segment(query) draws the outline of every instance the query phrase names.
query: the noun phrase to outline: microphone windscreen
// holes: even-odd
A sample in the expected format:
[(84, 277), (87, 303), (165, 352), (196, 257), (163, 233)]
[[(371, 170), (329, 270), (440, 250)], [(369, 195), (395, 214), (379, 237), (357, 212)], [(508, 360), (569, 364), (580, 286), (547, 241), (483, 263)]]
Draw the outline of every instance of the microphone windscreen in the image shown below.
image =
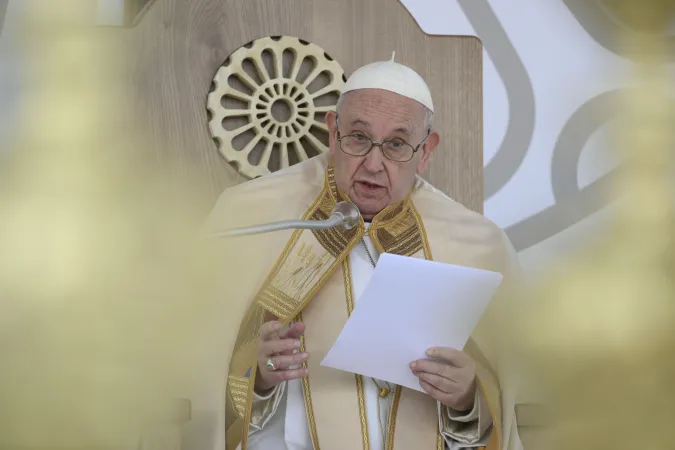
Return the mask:
[(360, 212), (358, 207), (354, 203), (348, 202), (338, 202), (334, 207), (331, 214), (339, 214), (343, 217), (344, 223), (344, 227), (347, 229), (351, 229), (356, 226), (359, 222), (360, 216)]

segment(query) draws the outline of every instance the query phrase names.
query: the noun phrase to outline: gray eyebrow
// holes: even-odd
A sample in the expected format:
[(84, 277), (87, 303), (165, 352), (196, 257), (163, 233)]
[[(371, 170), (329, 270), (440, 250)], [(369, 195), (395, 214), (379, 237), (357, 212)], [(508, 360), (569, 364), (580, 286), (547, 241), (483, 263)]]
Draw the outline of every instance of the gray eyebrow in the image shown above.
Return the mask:
[[(361, 125), (367, 127), (365, 128), (370, 128), (370, 124), (366, 121), (358, 118), (351, 121), (350, 125)], [(411, 134), (410, 130), (404, 127), (399, 127), (395, 129), (394, 128), (394, 132), (406, 135), (407, 137), (411, 136)]]

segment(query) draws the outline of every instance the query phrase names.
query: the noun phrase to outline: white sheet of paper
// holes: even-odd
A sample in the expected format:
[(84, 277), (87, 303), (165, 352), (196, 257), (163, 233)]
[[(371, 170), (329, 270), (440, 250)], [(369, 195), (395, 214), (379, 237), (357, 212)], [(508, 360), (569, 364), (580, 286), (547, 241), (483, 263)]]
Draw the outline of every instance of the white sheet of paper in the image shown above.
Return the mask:
[(413, 374), (409, 366), (412, 361), (427, 358), (425, 353), (428, 348), (438, 346), (449, 347), (462, 350), (502, 280), (500, 273), (389, 254), (381, 254), (371, 278), (362, 295), (355, 303), (354, 309), (338, 338), (321, 363), (325, 366), (383, 380), (423, 392), (418, 379)]

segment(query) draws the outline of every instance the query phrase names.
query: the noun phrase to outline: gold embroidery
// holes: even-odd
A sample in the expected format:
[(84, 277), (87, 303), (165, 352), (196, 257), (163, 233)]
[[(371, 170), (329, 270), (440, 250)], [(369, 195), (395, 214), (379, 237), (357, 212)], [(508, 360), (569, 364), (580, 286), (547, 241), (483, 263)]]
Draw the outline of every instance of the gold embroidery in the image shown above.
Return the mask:
[(271, 287), (283, 294), (287, 302), (292, 303), (296, 301), (295, 299), (302, 296), (303, 292), (323, 266), (327, 260), (325, 253), (320, 258), (314, 250), (314, 246), (302, 240), (302, 237), (299, 241), (299, 247), (294, 256), (286, 260), (270, 283)]
[(251, 368), (248, 385), (248, 394), (247, 398), (246, 413), (244, 419), (244, 424), (246, 424), (246, 433), (242, 437), (241, 450), (247, 450), (248, 431), (249, 425), (250, 427), (252, 408), (252, 404), (251, 400), (253, 396), (254, 386), (255, 385), (254, 381), (256, 376), (257, 370), (257, 363)]
[(422, 223), (418, 219), (413, 205), (411, 201), (407, 200), (387, 210), (386, 220), (374, 220), (369, 230), (369, 234), (379, 252), (382, 253), (391, 253), (406, 256), (412, 256), (424, 248), (426, 243)]
[[(350, 315), (354, 305), (351, 289), (351, 277), (347, 256), (365, 232), (365, 225), (361, 219), (359, 226), (349, 231), (339, 228), (317, 232), (298, 230), (294, 232), (256, 295), (254, 303), (242, 321), (229, 368), (226, 403), (226, 450), (235, 450), (241, 443), (241, 449), (246, 450), (255, 376), (257, 369), (257, 353), (259, 330), (266, 312), (274, 314), (285, 325), (294, 317), (300, 318), (300, 313), (341, 263), (344, 270), (347, 306)], [(421, 218), (409, 197), (405, 201), (388, 207), (375, 217), (369, 230), (373, 243), (380, 253), (386, 252), (432, 260), (431, 250)], [(348, 196), (336, 188), (334, 170), (330, 165), (326, 171), (323, 189), (302, 218), (327, 218), (336, 201), (349, 201)], [(355, 376), (359, 406), (364, 450), (369, 448), (369, 441), (363, 377)], [(386, 449), (393, 450), (397, 415), (403, 388), (397, 385), (388, 421), (388, 431), (385, 437)], [(319, 449), (318, 437), (311, 397), (309, 377), (302, 380), (308, 422), (314, 448)], [(493, 419), (499, 419), (500, 405), (492, 401), (495, 394), (487, 391), (493, 383), (483, 383), (480, 375), (478, 385), (488, 401)], [(501, 431), (496, 420), (496, 436), (501, 448)], [(444, 448), (444, 441), (439, 429), (438, 448)], [(302, 336), (301, 341), (303, 351), (306, 343)]]
[(445, 448), (445, 440), (442, 434), (439, 429), (437, 440), (437, 450), (444, 450)]
[(283, 323), (287, 323), (300, 312), (327, 279), (335, 270), (339, 261), (326, 252), (322, 252), (320, 256), (315, 253), (309, 256), (301, 256), (302, 259), (293, 261), (285, 260), (283, 270), (279, 270), (277, 275), (266, 286), (260, 293), (258, 301), (260, 306), (271, 313), (276, 315)]
[(348, 316), (350, 316), (353, 310), (354, 305), (352, 292), (351, 279), (351, 270), (348, 259), (345, 259), (342, 264), (344, 280), (345, 290), (348, 312)]
[(371, 226), (378, 228), (390, 226), (390, 222), (396, 220), (396, 221), (400, 220), (403, 212), (407, 209), (410, 202), (410, 195), (404, 200), (396, 204), (389, 205), (378, 214), (374, 219)]
[(277, 317), (286, 317), (290, 315), (294, 309), (294, 304), (295, 300), (273, 286), (268, 286), (265, 290), (261, 292), (259, 297), (258, 302), (261, 307), (275, 315)]
[(337, 202), (339, 195), (335, 179), (334, 169), (331, 163), (327, 168), (326, 173), (326, 179), (327, 183), (330, 188), (328, 193), (331, 195), (331, 199)]
[(375, 232), (385, 252), (405, 256), (411, 256), (423, 248), (422, 238), (417, 227), (410, 227), (397, 238), (391, 235), (388, 231), (383, 229), (377, 230)]
[[(370, 449), (368, 427), (366, 406), (365, 405), (365, 394), (363, 378), (362, 375), (355, 375), (356, 381), (360, 417), (362, 433), (363, 448), (366, 450)], [(348, 258), (343, 261), (342, 267), (343, 267), (344, 282), (347, 305), (348, 315), (351, 315), (354, 305), (351, 281), (351, 271)]]
[[(310, 253), (314, 247), (310, 244), (302, 243), (300, 249), (294, 262), (287, 263), (272, 283), (279, 291), (284, 293), (286, 297), (290, 299), (291, 303), (296, 301), (294, 299), (301, 298), (308, 287), (312, 285), (320, 274), (324, 267), (334, 259), (330, 254), (323, 252), (320, 257), (319, 254), (314, 252)], [(293, 266), (298, 266), (294, 270)]]
[[(312, 232), (322, 246), (335, 257), (336, 257), (340, 254), (341, 250), (345, 248), (349, 239), (355, 233), (348, 233), (339, 228), (331, 228), (324, 230), (315, 230)], [(316, 220), (324, 220), (328, 218), (328, 214), (321, 213), (317, 213)]]
[[(270, 308), (274, 309), (283, 310), (283, 305), (275, 305), (272, 303), (261, 303), (261, 301), (270, 300), (268, 297), (264, 297), (260, 294), (265, 291), (266, 287), (271, 286), (272, 282), (285, 267), (285, 264), (292, 250), (295, 246), (301, 235), (301, 230), (296, 230), (292, 235), (273, 268), (268, 275), (260, 291), (257, 296), (258, 305), (268, 311), (272, 312)], [(288, 316), (279, 315), (277, 317), (285, 324), (292, 318)], [(259, 328), (254, 330), (255, 334), (259, 333)], [(239, 339), (237, 341), (239, 344)]]
[(249, 379), (242, 377), (231, 376), (228, 377), (228, 390), (233, 402), (236, 412), (239, 417), (244, 418), (246, 411), (246, 403), (249, 384)]
[[(277, 265), (267, 280), (259, 300), (261, 306), (278, 317), (285, 323), (300, 312), (311, 300), (313, 296), (337, 268), (338, 259), (336, 255), (343, 259), (358, 241), (365, 231), (365, 227), (362, 220), (358, 227), (351, 230), (336, 228), (329, 230), (322, 235), (323, 242), (316, 238), (317, 234), (296, 232), (292, 237)], [(317, 198), (311, 208), (305, 215), (309, 217), (325, 213), (324, 209), (330, 211), (334, 202), (329, 195), (334, 188), (329, 184), (332, 176), (329, 169), (326, 173), (324, 189)], [(321, 245), (322, 252), (318, 249), (314, 249), (310, 242), (313, 235)], [(289, 258), (293, 248), (299, 243), (298, 250), (293, 258)], [(330, 246), (326, 244), (327, 240), (331, 242)]]
[(264, 321), (264, 310), (255, 303), (247, 312), (241, 323), (237, 339), (237, 350), (234, 354), (230, 362), (229, 374), (236, 376), (244, 376), (246, 372), (250, 367), (252, 359), (254, 362), (257, 358), (258, 335), (257, 331)]
[(385, 448), (388, 450), (393, 450), (394, 446), (394, 441), (396, 424), (396, 420), (402, 389), (400, 386), (396, 386), (393, 402), (389, 416), (388, 425), (388, 431), (386, 439), (386, 444)]
[(362, 432), (363, 450), (370, 450), (368, 426), (367, 417), (367, 413), (365, 403), (365, 390), (363, 378), (361, 375), (355, 375), (357, 389), (357, 393), (359, 406), (359, 410)]
[[(260, 296), (258, 292), (256, 300), (247, 313), (241, 323), (230, 364), (229, 375), (240, 376), (246, 376), (254, 381), (257, 368), (257, 339), (263, 320), (265, 311), (258, 302)], [(255, 383), (250, 383), (250, 388), (247, 400), (245, 417), (249, 417), (246, 421), (238, 416), (232, 395), (228, 392), (226, 396), (226, 414), (225, 418), (226, 440), (226, 450), (235, 450), (241, 443), (241, 450), (245, 450), (250, 423), (250, 414), (252, 402), (252, 390)], [(282, 267), (301, 235), (301, 230), (295, 230), (262, 286), (268, 286)], [(305, 213), (302, 219), (307, 219), (319, 205), (321, 197), (320, 195)], [(291, 319), (282, 316), (278, 316), (282, 322)], [(229, 391), (229, 382), (227, 387)], [(246, 371), (250, 372), (245, 375)]]
[(411, 211), (414, 217), (422, 236), (422, 240), (424, 248), (425, 258), (429, 260), (433, 260), (433, 258), (428, 238), (425, 227), (424, 227), (422, 219), (415, 207), (411, 203)]
[[(314, 450), (320, 450), (318, 439), (318, 433), (315, 421), (313, 405), (312, 406), (311, 392), (309, 382), (309, 376), (302, 379), (303, 392), (304, 396), (306, 411), (311, 438)], [(305, 352), (305, 335), (300, 336), (301, 346), (300, 351)], [(297, 321), (302, 321), (302, 315), (298, 314)], [(307, 362), (305, 361), (302, 365), (303, 368), (307, 368)]]
[[(333, 257), (321, 246), (312, 246), (312, 233), (306, 233), (301, 230), (294, 232), (256, 296), (256, 301), (242, 321), (232, 357), (229, 375), (242, 377), (250, 369), (249, 378), (254, 379), (257, 366), (257, 338), (265, 311), (275, 314), (282, 323), (286, 324), (304, 308), (337, 268), (342, 259), (346, 257), (366, 230), (362, 223), (356, 228), (340, 253), (341, 260)], [(253, 383), (249, 383), (249, 393), (246, 399), (246, 411), (244, 420), (234, 411), (238, 409), (230, 392), (226, 399), (226, 410), (232, 412), (226, 416), (227, 450), (234, 450), (240, 441), (244, 450), (250, 424), (250, 419)], [(311, 217), (321, 205), (329, 188), (327, 182), (325, 188), (302, 218)]]

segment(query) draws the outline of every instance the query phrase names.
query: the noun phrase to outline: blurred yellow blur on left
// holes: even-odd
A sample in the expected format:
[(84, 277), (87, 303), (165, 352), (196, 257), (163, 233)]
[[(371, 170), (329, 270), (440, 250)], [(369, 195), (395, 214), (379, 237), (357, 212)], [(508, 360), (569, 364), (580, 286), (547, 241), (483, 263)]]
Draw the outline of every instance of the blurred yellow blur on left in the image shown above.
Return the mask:
[(92, 26), (95, 2), (84, 0), (28, 1), (20, 24), (22, 56), (31, 74), (31, 86), (21, 97), (20, 127), (7, 162), (0, 167), (0, 327), (2, 354), (0, 369), (0, 448), (136, 448), (141, 431), (167, 413), (172, 400), (189, 395), (189, 387), (199, 381), (202, 342), (209, 341), (204, 324), (222, 312), (216, 288), (217, 272), (222, 269), (208, 253), (197, 232), (207, 205), (202, 205), (199, 180), (182, 183), (169, 179), (172, 161), (152, 162), (141, 150), (145, 139), (134, 131), (132, 112), (125, 110), (121, 40), (110, 39), (110, 31)]

